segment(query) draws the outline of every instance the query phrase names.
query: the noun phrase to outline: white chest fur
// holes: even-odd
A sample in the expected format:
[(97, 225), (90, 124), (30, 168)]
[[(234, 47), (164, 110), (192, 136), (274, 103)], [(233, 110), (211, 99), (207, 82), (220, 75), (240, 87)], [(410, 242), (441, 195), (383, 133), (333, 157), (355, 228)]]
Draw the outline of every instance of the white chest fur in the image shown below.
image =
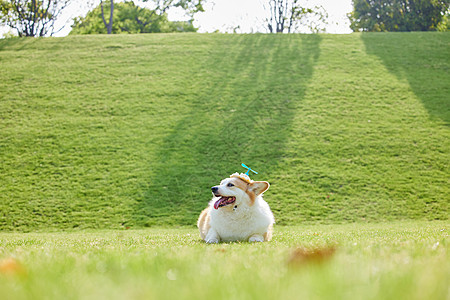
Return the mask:
[(211, 227), (218, 233), (221, 241), (247, 241), (250, 236), (257, 234), (262, 235), (266, 233), (270, 225), (274, 224), (274, 218), (268, 204), (261, 197), (257, 197), (254, 204), (251, 207), (245, 204), (237, 205), (237, 208), (233, 205), (220, 208), (216, 210), (212, 205), (212, 201), (210, 205), (211, 209)]

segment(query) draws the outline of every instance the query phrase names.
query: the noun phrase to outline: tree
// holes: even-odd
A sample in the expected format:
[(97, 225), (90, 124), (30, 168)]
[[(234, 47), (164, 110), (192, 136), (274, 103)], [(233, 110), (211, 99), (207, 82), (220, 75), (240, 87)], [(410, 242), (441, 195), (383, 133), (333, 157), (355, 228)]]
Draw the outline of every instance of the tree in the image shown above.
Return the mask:
[(114, 2), (115, 1), (111, 0), (110, 1), (110, 14), (108, 23), (106, 22), (104, 14), (103, 0), (101, 0), (100, 4), (101, 8), (101, 14), (103, 22), (107, 30), (107, 33), (111, 35), (113, 22)]
[[(186, 11), (186, 13), (192, 17), (197, 12), (204, 11), (202, 4), (203, 0), (141, 0), (144, 2), (153, 2), (156, 7), (152, 10), (152, 14), (155, 14), (159, 16), (163, 16), (170, 7), (177, 7), (181, 8)], [(103, 0), (100, 0), (101, 12), (101, 16), (104, 24), (107, 30), (108, 35), (112, 33), (113, 21), (114, 19), (113, 14), (115, 5), (114, 0), (110, 0), (109, 19), (108, 23), (106, 22), (103, 4)], [(130, 2), (134, 4), (131, 0)]]
[(114, 34), (121, 33), (145, 33), (168, 32), (193, 32), (197, 30), (190, 22), (169, 22), (165, 13), (160, 15), (149, 9), (140, 7), (131, 2), (120, 2), (115, 4), (114, 14), (108, 23), (112, 24), (109, 30), (105, 25), (105, 20), (103, 20), (102, 14), (110, 12), (110, 5), (106, 3), (102, 9), (101, 4), (91, 11), (83, 18), (75, 18), (70, 34), (101, 34), (110, 33)]
[(436, 30), (447, 26), (441, 26), (440, 23), (445, 20), (444, 15), (448, 15), (450, 0), (357, 0), (353, 0), (353, 4), (354, 10), (348, 16), (351, 22), (350, 28), (354, 31), (431, 31)]
[(19, 36), (32, 36), (30, 37), (52, 35), (60, 30), (55, 29), (55, 21), (61, 13), (67, 6), (71, 0), (0, 0), (0, 22), (2, 25), (6, 25), (16, 30)]
[(450, 10), (448, 11), (447, 11), (443, 17), (441, 22), (438, 24), (437, 29), (439, 31), (450, 31)]
[(302, 7), (299, 0), (268, 0), (265, 8), (271, 17), (266, 18), (265, 21), (267, 28), (270, 33), (279, 33), (288, 32), (286, 33), (296, 32), (300, 26), (304, 26), (313, 32), (317, 32), (324, 30), (322, 26), (326, 24), (326, 20), (328, 16), (326, 12), (322, 6), (315, 6), (311, 8)]

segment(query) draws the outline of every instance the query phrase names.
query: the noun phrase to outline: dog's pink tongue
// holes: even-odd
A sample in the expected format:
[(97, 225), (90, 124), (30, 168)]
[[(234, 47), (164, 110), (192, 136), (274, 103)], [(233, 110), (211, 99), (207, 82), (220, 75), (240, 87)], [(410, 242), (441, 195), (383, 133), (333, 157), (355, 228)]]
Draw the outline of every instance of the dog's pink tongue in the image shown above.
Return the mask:
[(221, 203), (226, 200), (226, 199), (222, 197), (223, 198), (221, 198), (214, 203), (214, 208), (217, 209), (218, 209)]

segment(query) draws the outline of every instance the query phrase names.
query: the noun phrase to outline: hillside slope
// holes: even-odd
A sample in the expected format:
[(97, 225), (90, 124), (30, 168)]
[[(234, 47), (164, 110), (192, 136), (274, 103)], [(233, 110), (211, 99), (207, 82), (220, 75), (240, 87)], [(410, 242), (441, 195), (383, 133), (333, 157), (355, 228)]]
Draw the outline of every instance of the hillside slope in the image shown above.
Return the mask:
[(386, 221), (398, 219), (448, 219), (450, 94), (449, 55), (450, 33), (388, 33), (384, 34), (322, 35), (258, 35), (168, 34), (103, 36), (74, 36), (62, 38), (0, 40), (0, 160), (0, 230), (33, 230), (47, 228), (116, 228), (132, 226), (173, 225), (192, 225), (211, 197), (210, 187), (236, 171), (245, 171), (239, 164), (243, 162), (260, 172), (252, 178), (272, 183), (265, 197), (274, 211), (278, 224), (295, 224), (303, 222), (323, 222)]

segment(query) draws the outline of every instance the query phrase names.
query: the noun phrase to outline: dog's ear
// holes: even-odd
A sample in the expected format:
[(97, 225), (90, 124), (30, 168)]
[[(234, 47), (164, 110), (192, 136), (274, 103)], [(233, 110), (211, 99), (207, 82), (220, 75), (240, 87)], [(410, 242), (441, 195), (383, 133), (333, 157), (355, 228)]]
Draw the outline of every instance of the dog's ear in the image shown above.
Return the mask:
[(269, 187), (270, 185), (268, 182), (264, 181), (255, 181), (249, 185), (249, 190), (253, 192), (256, 196), (258, 196), (265, 192)]

